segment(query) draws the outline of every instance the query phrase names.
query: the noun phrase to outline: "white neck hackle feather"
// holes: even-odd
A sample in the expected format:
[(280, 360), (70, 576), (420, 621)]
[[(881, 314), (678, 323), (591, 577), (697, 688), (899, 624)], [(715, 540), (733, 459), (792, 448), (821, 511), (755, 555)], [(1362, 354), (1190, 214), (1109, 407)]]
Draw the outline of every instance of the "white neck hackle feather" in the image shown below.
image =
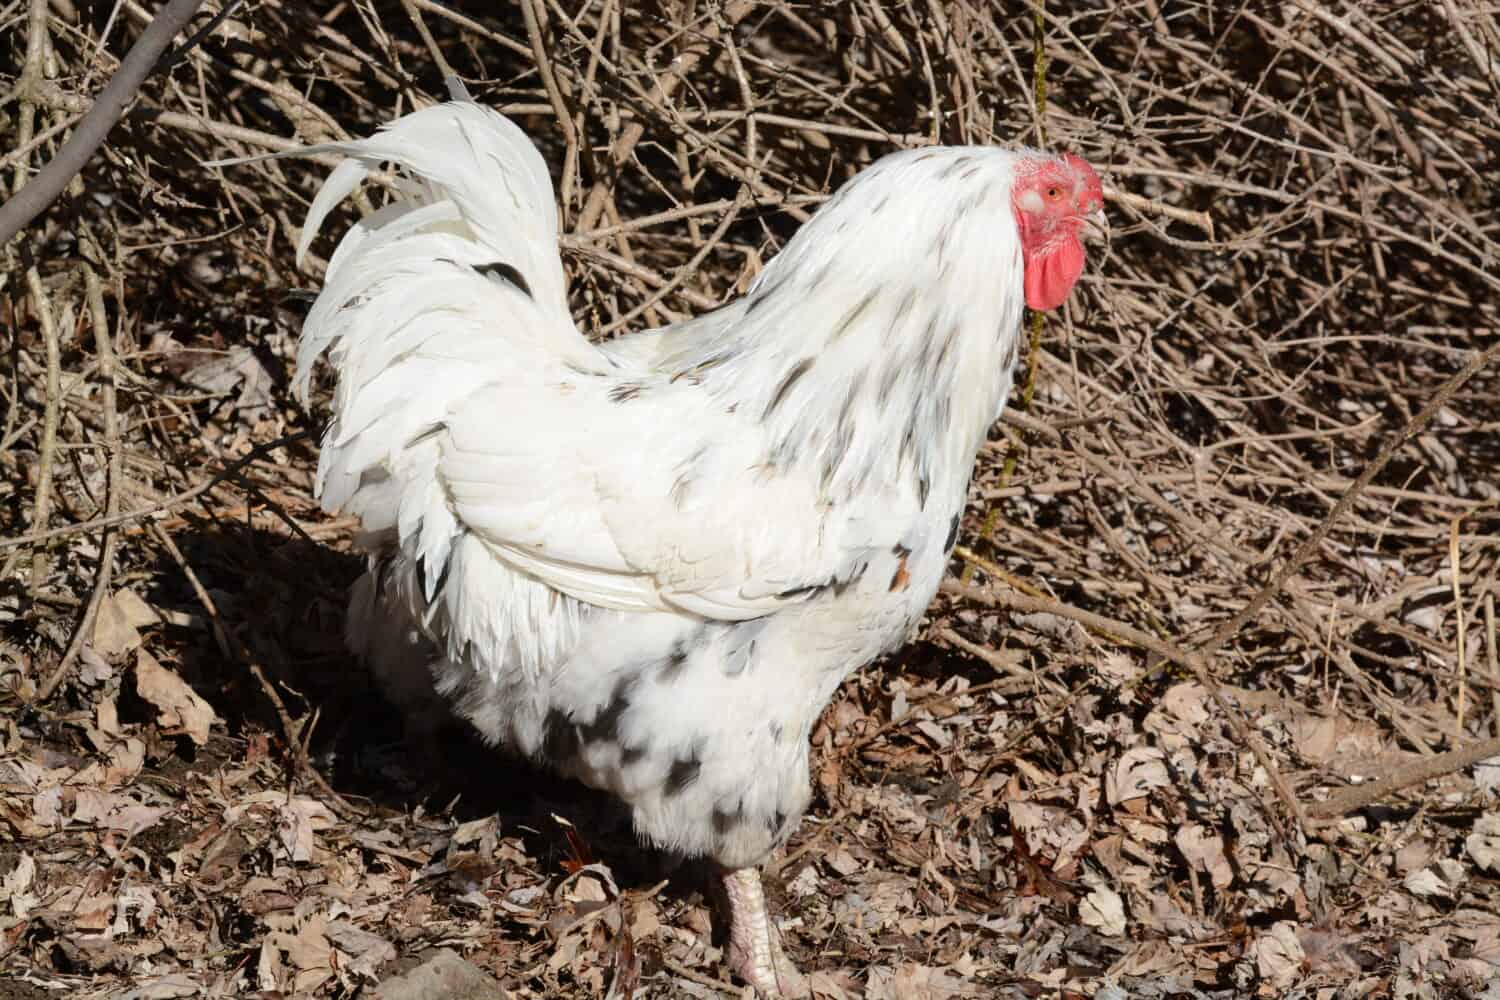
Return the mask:
[(936, 148), (889, 155), (839, 190), (769, 264), (729, 317), (708, 335), (688, 336), (665, 366), (675, 373), (690, 372), (725, 403), (739, 403), (768, 424), (773, 445), (770, 463), (813, 461), (831, 502), (845, 500), (869, 482), (914, 477), (922, 494), (940, 485), (948, 492), (965, 489), (978, 446), (1004, 404), (1019, 343), (1022, 255), (1009, 196), (1014, 152), (981, 148)]

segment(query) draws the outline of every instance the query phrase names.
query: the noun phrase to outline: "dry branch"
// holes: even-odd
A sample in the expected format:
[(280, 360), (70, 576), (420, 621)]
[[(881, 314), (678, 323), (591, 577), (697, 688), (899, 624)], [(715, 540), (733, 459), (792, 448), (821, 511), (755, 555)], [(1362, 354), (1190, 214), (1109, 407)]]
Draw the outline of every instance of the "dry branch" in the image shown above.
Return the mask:
[[(0, 247), (9, 244), (11, 238), (55, 200), (95, 153), (138, 92), (139, 88), (173, 38), (191, 19), (204, 0), (170, 0), (137, 40), (115, 74), (78, 124), (70, 138), (41, 171), (0, 207)], [(45, 0), (39, 0), (33, 5), (45, 10)]]

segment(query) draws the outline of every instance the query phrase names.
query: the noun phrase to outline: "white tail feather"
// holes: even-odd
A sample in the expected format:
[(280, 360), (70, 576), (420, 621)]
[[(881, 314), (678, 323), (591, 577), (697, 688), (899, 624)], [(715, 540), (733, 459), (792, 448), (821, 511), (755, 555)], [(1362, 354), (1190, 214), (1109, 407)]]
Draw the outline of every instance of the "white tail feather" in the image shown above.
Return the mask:
[[(318, 470), (317, 490), (325, 509), (353, 512), (376, 549), (397, 545), (393, 567), (373, 566), (356, 594), (356, 618), (395, 615), (447, 647), (450, 659), (470, 658), (492, 675), (517, 666), (532, 676), (575, 640), (579, 607), (529, 575), (502, 563), (476, 539), (466, 541), (438, 476), (442, 422), (462, 401), (491, 380), (562, 358), (595, 368), (601, 356), (576, 330), (567, 309), (552, 184), (543, 158), (519, 127), (498, 113), (469, 102), (459, 82), (454, 101), (408, 114), (365, 139), (311, 146), (276, 158), (333, 152), (348, 157), (332, 171), (311, 203), (297, 249), (299, 263), (332, 211), (383, 163), (396, 167), (398, 199), (351, 226), (329, 260), (323, 290), (304, 323), (293, 385), (305, 400), (316, 359), (326, 353), (339, 377)], [(486, 278), (479, 268), (500, 264), (525, 287)], [(417, 647), (381, 655), (363, 645), (360, 651), (377, 659), (425, 656)]]

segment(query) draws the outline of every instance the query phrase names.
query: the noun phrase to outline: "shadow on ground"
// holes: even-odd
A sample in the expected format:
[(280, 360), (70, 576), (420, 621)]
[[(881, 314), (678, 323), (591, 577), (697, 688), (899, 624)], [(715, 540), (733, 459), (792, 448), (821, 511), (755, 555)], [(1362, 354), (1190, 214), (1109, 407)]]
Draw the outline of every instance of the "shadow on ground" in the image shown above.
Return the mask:
[[(494, 815), (504, 836), (519, 836), (538, 866), (559, 876), (583, 863), (605, 861), (622, 889), (648, 886), (669, 878), (668, 894), (694, 891), (703, 883), (704, 868), (638, 844), (625, 809), (617, 800), (482, 741), (464, 721), (456, 718), (424, 745), (407, 738), (402, 712), (384, 699), (358, 660), (344, 648), (345, 592), (364, 567), (364, 558), (312, 539), (220, 520), (199, 523), (174, 535), (183, 556), (213, 602), (229, 644), (254, 656), (294, 722), (301, 725), (310, 764), (352, 805), (386, 819), (398, 814), (445, 815), (461, 823)], [(247, 663), (224, 653), (200, 601), (179, 565), (162, 565), (150, 601), (178, 623), (166, 626), (179, 651), (179, 673), (215, 706), (233, 742), (267, 741), (270, 752), (291, 755), (290, 743), (275, 706)], [(218, 767), (238, 751), (212, 743), (197, 750), (184, 738), (174, 750), (186, 771)], [(122, 712), (148, 711), (138, 703), (122, 705)]]

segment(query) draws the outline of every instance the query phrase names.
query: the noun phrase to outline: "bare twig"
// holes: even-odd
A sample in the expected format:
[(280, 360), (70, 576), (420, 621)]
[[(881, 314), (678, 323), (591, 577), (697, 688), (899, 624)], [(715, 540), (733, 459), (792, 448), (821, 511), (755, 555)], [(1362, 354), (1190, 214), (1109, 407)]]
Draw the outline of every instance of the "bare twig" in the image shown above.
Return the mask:
[(223, 657), (238, 661), (248, 669), (275, 710), (282, 728), (283, 736), (295, 762), (297, 773), (311, 780), (319, 789), (328, 805), (345, 820), (361, 816), (361, 811), (333, 789), (308, 760), (306, 745), (302, 737), (302, 724), (292, 718), (283, 700), (257, 660), (225, 627), (215, 603), (195, 572), (169, 534), (154, 523), (151, 530), (188, 581), (200, 605), (205, 611), (213, 634)]
[[(1210, 937), (1255, 944), (1267, 922), (1227, 923), (1253, 879), (1263, 902), (1291, 912), (1300, 872), (1350, 901), (1342, 924), (1383, 928), (1371, 902), (1405, 892), (1390, 866), (1358, 856), (1391, 835), (1452, 855), (1469, 831), (1434, 819), (1435, 795), (1480, 800), (1464, 767), (1500, 739), (1500, 372), (1493, 362), (1453, 390), (1427, 420), (1451, 375), (1500, 338), (1500, 208), (1488, 194), (1500, 124), (1500, 16), (1474, 0), (1440, 0), (1435, 6), (1292, 1), (1274, 15), (1210, 5), (1032, 3), (1016, 18), (977, 0), (838, 0), (822, 4), (526, 0), (524, 7), (446, 2), (206, 4), (175, 41), (185, 58), (170, 76), (159, 67), (71, 185), (76, 204), (36, 254), (45, 313), (33, 308), (25, 258), (0, 268), (0, 701), (69, 719), (36, 744), (25, 711), (0, 711), (0, 744), (52, 766), (87, 725), (108, 722), (111, 682), (80, 676), (94, 621), (124, 585), (152, 602), (166, 623), (142, 639), (164, 656), (196, 661), (195, 680), (268, 707), (277, 755), (260, 759), (258, 739), (180, 763), (196, 775), (234, 756), (174, 810), (190, 829), (220, 819), (213, 789), (267, 778), (323, 796), (308, 741), (364, 683), (335, 646), (359, 517), (321, 515), (312, 449), (284, 444), (301, 411), (282, 397), (299, 305), (283, 288), (312, 289), (285, 254), (323, 170), (282, 160), (238, 171), (191, 166), (329, 137), (368, 135), (395, 115), (444, 99), (440, 79), (460, 71), (477, 99), (509, 115), (535, 139), (563, 195), (561, 241), (571, 304), (590, 333), (673, 322), (725, 303), (796, 228), (852, 175), (888, 151), (936, 142), (1035, 143), (1039, 124), (1109, 180), (1109, 212), (1126, 220), (1104, 256), (1090, 256), (1079, 295), (1049, 320), (1018, 397), (981, 451), (955, 550), (968, 590), (946, 593), (922, 643), (847, 680), (815, 735), (816, 816), (786, 853), (786, 873), (845, 850), (867, 871), (906, 870), (951, 913), (1012, 907), (994, 819), (1019, 802), (1040, 804), (1104, 860), (1121, 833), (1151, 878), (1131, 889), (1148, 902), (1189, 861), (1182, 904)], [(163, 0), (105, 3), (94, 18), (74, 0), (0, 0), (15, 67), (0, 67), (4, 189), (20, 191), (90, 109)], [(577, 990), (585, 968), (536, 961), (558, 932), (614, 934), (611, 925), (556, 910), (536, 914), (555, 931), (493, 954), (524, 993)], [(44, 846), (11, 829), (38, 867), (37, 885), (109, 878), (116, 839), (61, 825)], [(802, 907), (789, 948), (830, 970), (865, 952), (869, 928)], [(423, 836), (451, 817), (364, 815), (362, 844), (418, 870), (435, 861)], [(1150, 745), (1168, 752), (1169, 785), (1100, 809), (1112, 769)], [(658, 910), (662, 958), (711, 976), (689, 904)], [(1326, 832), (1316, 861), (1292, 819), (1300, 808), (1318, 823), (1373, 802), (1405, 799), (1399, 813), (1366, 810), (1374, 840)], [(1175, 854), (1179, 830), (1219, 825), (1231, 880)], [(197, 373), (224, 348), (251, 348), (244, 381), (203, 390)], [(1360, 750), (1368, 739), (1432, 757), (1339, 789), (1337, 774), (1371, 773), (1390, 747)], [(458, 927), (436, 894), (407, 946), (420, 947)], [(50, 455), (49, 517), (32, 525), (34, 492), (45, 446)], [(506, 867), (506, 891), (544, 879), (545, 858)], [(1004, 934), (974, 953), (975, 974), (1015, 954)], [(132, 797), (173, 781), (150, 752)], [(384, 171), (354, 202), (365, 215), (399, 179)], [(231, 977), (244, 950), (207, 954), (200, 972)], [(1027, 901), (1042, 923), (1073, 919), (1060, 899)], [(1441, 907), (1411, 933), (1450, 934), (1455, 913)], [(212, 926), (193, 894), (171, 896), (185, 921)], [(917, 945), (943, 951), (938, 930), (911, 923)], [(28, 586), (33, 555), (46, 550), (45, 586)], [(46, 317), (61, 348), (51, 391)], [(1067, 881), (1079, 854), (1053, 860), (1050, 874)]]
[(1195, 226), (1206, 234), (1209, 240), (1214, 240), (1214, 229), (1213, 220), (1209, 213), (1184, 209), (1111, 186), (1105, 186), (1103, 190), (1105, 199), (1113, 203), (1120, 204), (1143, 214), (1158, 215)]
[[(20, 121), (15, 145), (19, 148), (29, 148), (33, 141), (38, 100), (37, 93), (41, 88), (44, 78), (44, 61), (48, 46), (48, 19), (47, 0), (30, 0), (27, 23), (27, 51), (21, 75), (16, 90), (20, 97)], [(18, 165), (11, 187), (13, 195), (22, 190), (26, 183), (27, 173), (24, 165)], [(4, 220), (4, 210), (10, 202), (0, 205), (0, 220)], [(0, 239), (0, 247), (4, 247), (9, 240), (9, 234)]]
[(1422, 758), (1397, 769), (1386, 777), (1336, 790), (1325, 800), (1309, 805), (1308, 813), (1314, 819), (1331, 820), (1360, 809), (1408, 787), (1465, 769), (1480, 761), (1500, 756), (1500, 738), (1493, 738), (1454, 749), (1442, 754)]
[(1419, 412), (1411, 418), (1399, 432), (1385, 443), (1376, 457), (1346, 489), (1330, 512), (1264, 586), (1235, 614), (1218, 627), (1210, 638), (1198, 648), (1202, 654), (1210, 654), (1226, 643), (1276, 595), (1322, 543), (1332, 529), (1352, 507), (1364, 489), (1386, 466), (1402, 447), (1422, 432), (1459, 389), (1500, 355), (1500, 339), (1485, 349), (1474, 353), (1466, 364), (1436, 391)]
[[(664, 104), (672, 97), (686, 75), (695, 68), (725, 27), (732, 28), (751, 13), (757, 5), (753, 0), (735, 0), (724, 7), (714, 22), (702, 28), (698, 40), (677, 55), (670, 69), (660, 75), (648, 98), (651, 104)], [(610, 190), (609, 184), (601, 179), (592, 189), (574, 227), (577, 232), (596, 228)], [(642, 122), (630, 122), (612, 144), (609, 151), (609, 160), (616, 165), (623, 163), (647, 131)]]
[[(1265, 770), (1279, 799), (1301, 830), (1306, 831), (1306, 820), (1299, 800), (1276, 766), (1263, 742), (1252, 730), (1240, 711), (1228, 701), (1202, 653), (1186, 649), (1118, 621), (1047, 598), (977, 587), (951, 579), (943, 582), (942, 591), (988, 606), (1006, 608), (1024, 613), (1047, 613), (1071, 620), (1104, 634), (1126, 639), (1190, 670), (1205, 689)], [(1274, 821), (1275, 811), (1267, 811)]]
[(443, 53), (421, 15), (421, 11), (413, 0), (403, 0), (403, 4), (412, 22), (433, 60), (444, 78), (452, 77), (457, 75), (447, 61)]
[(539, 74), (565, 140), (565, 155), (560, 192), (560, 200), (565, 212), (571, 205), (579, 151), (578, 139), (573, 118), (554, 72), (546, 43), (542, 35), (541, 18), (546, 14), (542, 0), (522, 0), (521, 7)]
[(161, 514), (193, 501), (236, 475), (241, 469), (280, 447), (310, 437), (311, 431), (299, 431), (257, 446), (244, 456), (234, 461), (208, 479), (143, 508), (100, 517), (76, 524), (32, 533), (11, 539), (0, 539), (0, 550), (18, 546), (30, 545), (74, 534), (112, 527)]
[[(84, 264), (86, 298), (99, 361), (98, 372), (101, 388), (102, 417), (107, 454), (105, 517), (113, 517), (118, 513), (122, 484), (124, 458), (117, 410), (116, 387), (116, 362), (100, 278), (92, 266)], [(90, 640), (100, 606), (109, 589), (118, 541), (118, 533), (106, 526), (103, 531), (98, 567), (88, 603), (68, 646), (58, 664), (37, 691), (36, 700), (41, 703), (50, 698), (68, 674), (86, 642)]]
[[(204, 0), (170, 0), (136, 42), (116, 72), (57, 155), (17, 193), (0, 207), (0, 246), (4, 245), (57, 198), (103, 142), (175, 35), (189, 22)], [(45, 0), (37, 5), (45, 10)]]
[[(34, 264), (26, 272), (27, 286), (43, 332), (46, 362), (44, 417), (39, 452), (32, 520), (33, 532), (45, 532), (51, 514), (52, 490), (57, 433), (61, 410), (60, 335), (52, 305), (37, 269)], [(30, 570), (30, 586), (33, 596), (41, 586), (47, 572), (46, 544), (42, 543), (33, 549)]]
[(749, 200), (748, 191), (742, 188), (730, 205), (717, 227), (690, 260), (677, 270), (671, 279), (651, 293), (645, 300), (598, 331), (602, 337), (623, 328), (641, 314), (654, 307), (696, 274), (701, 264), (716, 248)]

